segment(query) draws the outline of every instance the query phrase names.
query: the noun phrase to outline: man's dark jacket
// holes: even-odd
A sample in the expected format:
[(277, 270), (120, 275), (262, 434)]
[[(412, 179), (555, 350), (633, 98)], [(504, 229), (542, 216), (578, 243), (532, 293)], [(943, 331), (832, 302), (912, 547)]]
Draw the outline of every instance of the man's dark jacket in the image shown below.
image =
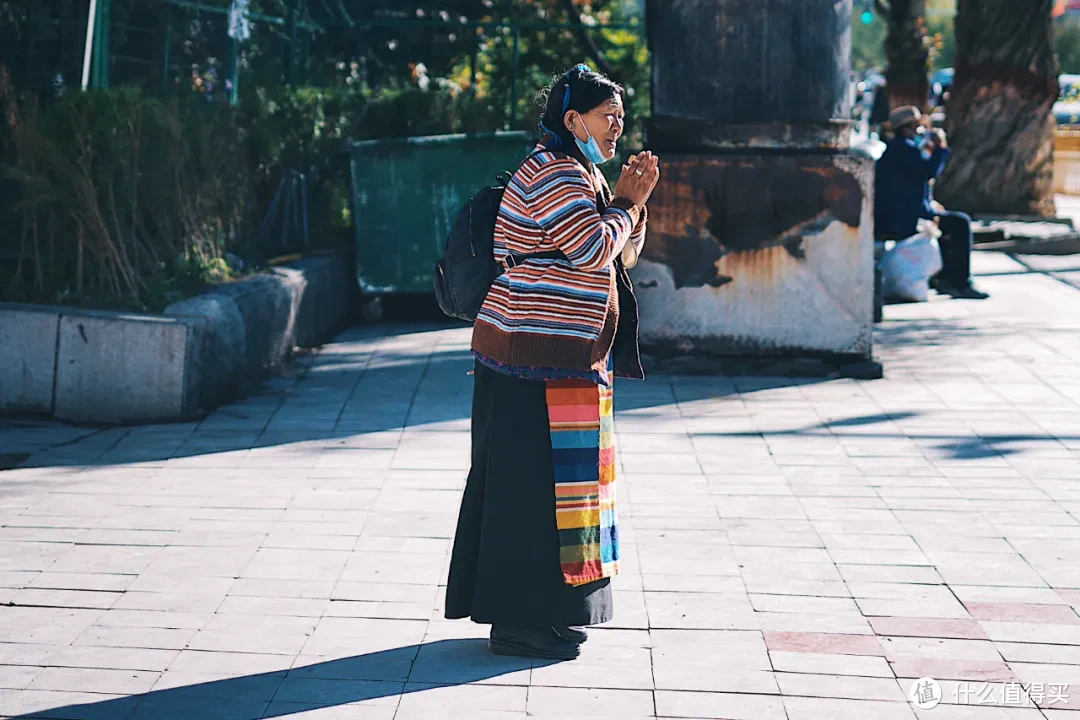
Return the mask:
[(924, 158), (915, 141), (899, 137), (895, 137), (887, 143), (887, 148), (876, 164), (875, 191), (875, 230), (878, 235), (910, 236), (916, 233), (918, 219), (932, 219), (934, 215), (930, 182), (941, 174), (952, 152), (947, 148), (935, 148), (928, 158)]

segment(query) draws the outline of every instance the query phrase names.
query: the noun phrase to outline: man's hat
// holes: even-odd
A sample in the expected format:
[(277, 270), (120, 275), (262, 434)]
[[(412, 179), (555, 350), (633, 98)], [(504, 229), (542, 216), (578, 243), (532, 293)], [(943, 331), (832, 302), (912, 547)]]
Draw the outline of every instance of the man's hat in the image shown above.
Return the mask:
[(918, 107), (912, 105), (900, 107), (891, 112), (889, 116), (889, 123), (894, 130), (909, 124), (917, 124), (922, 121), (923, 115)]

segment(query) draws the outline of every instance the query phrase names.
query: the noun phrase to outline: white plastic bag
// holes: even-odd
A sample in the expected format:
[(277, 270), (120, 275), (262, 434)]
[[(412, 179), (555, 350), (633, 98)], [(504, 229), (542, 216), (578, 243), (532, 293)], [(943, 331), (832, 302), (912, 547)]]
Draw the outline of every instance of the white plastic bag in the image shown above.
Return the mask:
[(925, 302), (929, 295), (929, 279), (942, 271), (942, 262), (938, 240), (941, 235), (940, 229), (934, 223), (927, 221), (920, 221), (917, 234), (896, 243), (894, 248), (885, 253), (881, 261), (883, 295), (889, 299), (913, 302)]

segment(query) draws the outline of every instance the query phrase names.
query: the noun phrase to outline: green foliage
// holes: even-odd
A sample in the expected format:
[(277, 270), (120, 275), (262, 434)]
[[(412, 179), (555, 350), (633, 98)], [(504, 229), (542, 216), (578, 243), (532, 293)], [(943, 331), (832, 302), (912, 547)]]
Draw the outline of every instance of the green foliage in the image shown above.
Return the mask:
[(377, 92), (352, 88), (278, 88), (251, 93), (239, 109), (186, 97), (162, 101), (129, 87), (106, 92), (68, 93), (43, 107), (31, 95), (20, 99), (0, 79), (0, 105), (11, 124), (0, 132), (0, 193), (17, 199), (5, 208), (0, 202), (0, 221), (12, 229), (6, 266), (0, 261), (0, 297), (13, 300), (152, 310), (235, 276), (224, 258), (232, 252), (256, 267), (275, 249), (258, 236), (260, 225), (284, 171), (295, 170), (307, 176), (311, 242), (315, 248), (339, 248), (349, 241), (350, 203), (348, 173), (342, 145), (349, 140), (498, 129), (500, 115), (474, 96), (444, 88), (396, 87)]
[(1080, 22), (1073, 20), (1068, 20), (1055, 23), (1055, 46), (1058, 56), (1061, 73), (1069, 74), (1080, 74)]
[[(113, 0), (113, 80), (156, 90), (162, 86), (161, 62), (166, 18), (171, 17), (173, 55), (166, 99), (130, 87), (85, 94), (73, 90), (81, 63), (80, 44), (86, 21), (86, 3), (79, 0), (44, 0), (29, 4), (0, 0), (0, 62), (15, 69), (15, 81), (0, 80), (0, 108), (9, 122), (0, 128), (0, 224), (10, 231), (0, 249), (0, 298), (151, 310), (235, 275), (225, 256), (235, 254), (255, 269), (275, 250), (259, 232), (280, 181), (290, 170), (305, 174), (312, 245), (339, 248), (349, 241), (350, 206), (348, 168), (342, 146), (350, 140), (516, 129), (537, 131), (537, 94), (561, 72), (581, 61), (609, 70), (626, 87), (627, 131), (620, 149), (623, 156), (640, 148), (648, 108), (648, 59), (642, 27), (600, 27), (635, 20), (642, 10), (639, 0), (382, 0), (320, 0), (304, 4), (309, 15), (326, 30), (315, 37), (302, 35), (296, 76), (318, 86), (284, 85), (284, 28), (258, 22), (242, 50), (239, 106), (225, 105), (223, 16), (168, 7), (158, 0)], [(253, 10), (285, 16), (293, 0), (252, 0)], [(483, 28), (452, 28), (459, 19), (487, 23)], [(589, 28), (540, 26), (581, 22)], [(515, 47), (511, 23), (521, 23)], [(617, 174), (619, 160), (603, 167)], [(205, 0), (223, 7), (228, 0)]]
[[(881, 69), (886, 65), (885, 42), (888, 30), (888, 24), (885, 18), (876, 15), (873, 23), (866, 25), (860, 21), (861, 7), (856, 5), (852, 28), (852, 69), (857, 72), (864, 72), (873, 68)], [(952, 66), (955, 58), (955, 44), (952, 18), (936, 16), (927, 19), (927, 29), (931, 45), (930, 50), (931, 71)]]
[[(513, 35), (508, 32), (494, 34), (479, 47), (478, 64), (481, 69), (477, 84), (477, 92), (490, 97), (505, 99), (505, 106), (509, 108), (508, 126), (516, 129), (535, 130), (541, 109), (537, 103), (538, 94), (560, 74), (579, 62), (586, 62), (599, 70), (598, 62), (588, 56), (577, 33), (566, 29), (523, 29), (520, 34), (516, 98), (516, 103), (512, 105), (513, 57)], [(611, 66), (614, 76), (627, 89), (626, 108), (628, 118), (627, 139), (631, 145), (640, 145), (643, 122), (649, 110), (649, 62), (642, 32), (625, 29), (594, 29), (589, 32), (607, 64)], [(600, 24), (624, 22), (629, 19), (616, 11), (584, 15), (585, 21)]]
[(956, 50), (953, 17), (935, 17), (928, 20), (928, 29), (932, 42), (931, 61), (933, 70), (954, 67)]
[(95, 306), (158, 309), (209, 281), (229, 278), (217, 262), (228, 248), (239, 250), (250, 244), (253, 212), (251, 177), (244, 159), (242, 131), (229, 108), (155, 100), (129, 88), (108, 92), (70, 93), (42, 108), (34, 97), (17, 98), (0, 77), (0, 103), (9, 122), (0, 141), (0, 177), (17, 198), (3, 218), (18, 248), (0, 283), (6, 298), (44, 302), (71, 302)]
[(852, 25), (852, 69), (857, 72), (863, 72), (875, 68), (880, 69), (884, 67), (886, 61), (884, 48), (884, 44), (887, 33), (887, 24), (884, 19), (876, 15), (874, 21), (868, 25), (861, 22), (859, 16), (862, 11), (862, 7), (856, 6)]
[[(877, 21), (870, 27), (857, 22), (853, 26), (853, 69), (859, 71), (882, 66), (885, 61), (883, 44), (886, 28), (884, 23)], [(1061, 73), (1080, 74), (1080, 22), (1074, 19), (1065, 19), (1054, 22), (1055, 49), (1058, 55)], [(932, 70), (954, 67), (956, 50), (953, 17), (934, 17), (928, 19), (928, 29), (932, 42), (931, 54)]]

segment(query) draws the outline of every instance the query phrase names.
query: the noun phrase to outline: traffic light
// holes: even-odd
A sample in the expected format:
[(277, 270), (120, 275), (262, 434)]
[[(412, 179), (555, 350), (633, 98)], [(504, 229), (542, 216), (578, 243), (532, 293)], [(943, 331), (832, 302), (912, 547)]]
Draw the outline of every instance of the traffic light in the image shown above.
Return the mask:
[(860, 19), (863, 24), (868, 25), (872, 24), (874, 19), (873, 6), (873, 0), (865, 0), (863, 4), (863, 10), (860, 16)]

